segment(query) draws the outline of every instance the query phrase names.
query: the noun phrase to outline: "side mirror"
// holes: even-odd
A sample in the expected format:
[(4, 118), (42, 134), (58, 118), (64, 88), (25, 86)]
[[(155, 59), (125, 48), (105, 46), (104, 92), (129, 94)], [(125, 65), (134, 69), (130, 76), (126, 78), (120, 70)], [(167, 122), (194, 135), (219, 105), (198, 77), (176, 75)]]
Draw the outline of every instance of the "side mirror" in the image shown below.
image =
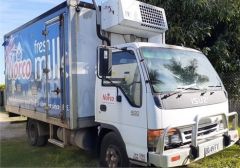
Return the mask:
[(112, 50), (109, 48), (99, 48), (99, 75), (104, 77), (109, 76), (113, 75), (112, 74)]

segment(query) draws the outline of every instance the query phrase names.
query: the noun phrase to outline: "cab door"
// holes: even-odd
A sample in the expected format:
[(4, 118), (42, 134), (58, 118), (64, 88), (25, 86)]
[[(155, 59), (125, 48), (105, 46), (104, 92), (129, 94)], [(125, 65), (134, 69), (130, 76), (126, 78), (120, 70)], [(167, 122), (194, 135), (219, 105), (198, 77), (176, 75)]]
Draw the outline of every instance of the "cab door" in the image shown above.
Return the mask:
[(146, 89), (144, 80), (141, 70), (139, 61), (134, 51), (132, 50), (125, 51), (113, 50), (112, 53), (112, 59), (110, 59), (112, 66), (112, 72), (109, 76), (105, 77), (101, 77), (97, 81), (96, 88), (96, 95), (98, 98), (96, 101), (96, 120), (113, 126), (118, 129), (125, 143), (128, 155), (130, 159), (138, 160), (143, 162), (147, 161), (147, 129), (146, 106)]
[(45, 22), (45, 29), (43, 32), (44, 37), (45, 35), (46, 55), (46, 59), (45, 57), (46, 63), (46, 67), (44, 71), (46, 75), (46, 110), (47, 116), (57, 118), (61, 118), (62, 120), (65, 116), (64, 115), (64, 106), (63, 102), (64, 90), (64, 65), (64, 47), (64, 15), (60, 15), (60, 16), (55, 17)]

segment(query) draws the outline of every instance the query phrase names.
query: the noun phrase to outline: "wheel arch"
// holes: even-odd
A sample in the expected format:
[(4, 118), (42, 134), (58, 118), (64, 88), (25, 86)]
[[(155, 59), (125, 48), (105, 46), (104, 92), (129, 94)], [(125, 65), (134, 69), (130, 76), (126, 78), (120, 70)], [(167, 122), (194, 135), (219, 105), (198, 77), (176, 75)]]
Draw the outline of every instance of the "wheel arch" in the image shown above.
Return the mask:
[(116, 135), (120, 140), (124, 146), (124, 148), (127, 154), (126, 146), (124, 141), (120, 133), (120, 132), (115, 126), (107, 124), (101, 124), (100, 126), (99, 135), (97, 149), (97, 153), (100, 154), (100, 149), (103, 138), (109, 133), (112, 132), (116, 134)]

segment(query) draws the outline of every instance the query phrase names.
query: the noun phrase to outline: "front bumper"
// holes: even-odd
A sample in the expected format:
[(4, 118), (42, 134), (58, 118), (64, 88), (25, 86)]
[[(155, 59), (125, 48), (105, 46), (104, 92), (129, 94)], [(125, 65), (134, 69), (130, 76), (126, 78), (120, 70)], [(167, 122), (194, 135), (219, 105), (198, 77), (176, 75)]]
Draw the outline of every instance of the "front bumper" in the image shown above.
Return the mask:
[[(204, 118), (212, 116), (197, 116), (195, 122), (191, 125), (193, 126), (192, 137), (192, 141), (191, 145), (186, 145), (173, 149), (168, 150), (164, 151), (164, 135), (160, 137), (158, 145), (156, 152), (148, 152), (149, 158), (149, 164), (151, 164), (160, 167), (172, 167), (185, 165), (203, 158), (218, 152), (226, 148), (231, 146), (236, 143), (239, 139), (237, 128), (237, 123), (238, 123), (237, 119), (238, 117), (236, 112), (232, 112), (227, 115), (223, 113), (218, 115), (222, 115), (225, 119), (225, 129), (202, 137), (198, 137), (198, 129), (199, 121)], [(233, 130), (229, 130), (228, 127), (229, 123), (228, 122), (228, 117), (234, 116), (233, 125)], [(177, 128), (175, 127), (167, 127), (164, 132), (167, 134), (168, 130), (172, 128)]]

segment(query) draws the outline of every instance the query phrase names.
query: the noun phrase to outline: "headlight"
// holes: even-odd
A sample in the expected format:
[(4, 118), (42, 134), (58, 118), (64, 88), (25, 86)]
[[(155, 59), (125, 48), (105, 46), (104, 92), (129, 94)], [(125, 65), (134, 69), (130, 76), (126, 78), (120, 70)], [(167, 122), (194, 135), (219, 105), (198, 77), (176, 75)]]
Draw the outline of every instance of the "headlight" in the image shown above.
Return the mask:
[(181, 143), (182, 141), (181, 142), (181, 137), (179, 131), (175, 129), (172, 129), (170, 133), (169, 132), (166, 138), (165, 136), (165, 145), (168, 146), (176, 145)]
[[(173, 148), (179, 146), (179, 143), (180, 145), (182, 141), (181, 139), (180, 132), (176, 129), (170, 129), (167, 134), (164, 138), (165, 138), (165, 147), (168, 148)], [(148, 147), (149, 151), (156, 151), (157, 145), (158, 142), (160, 137), (164, 132), (165, 131), (161, 129), (159, 130), (148, 130)]]

